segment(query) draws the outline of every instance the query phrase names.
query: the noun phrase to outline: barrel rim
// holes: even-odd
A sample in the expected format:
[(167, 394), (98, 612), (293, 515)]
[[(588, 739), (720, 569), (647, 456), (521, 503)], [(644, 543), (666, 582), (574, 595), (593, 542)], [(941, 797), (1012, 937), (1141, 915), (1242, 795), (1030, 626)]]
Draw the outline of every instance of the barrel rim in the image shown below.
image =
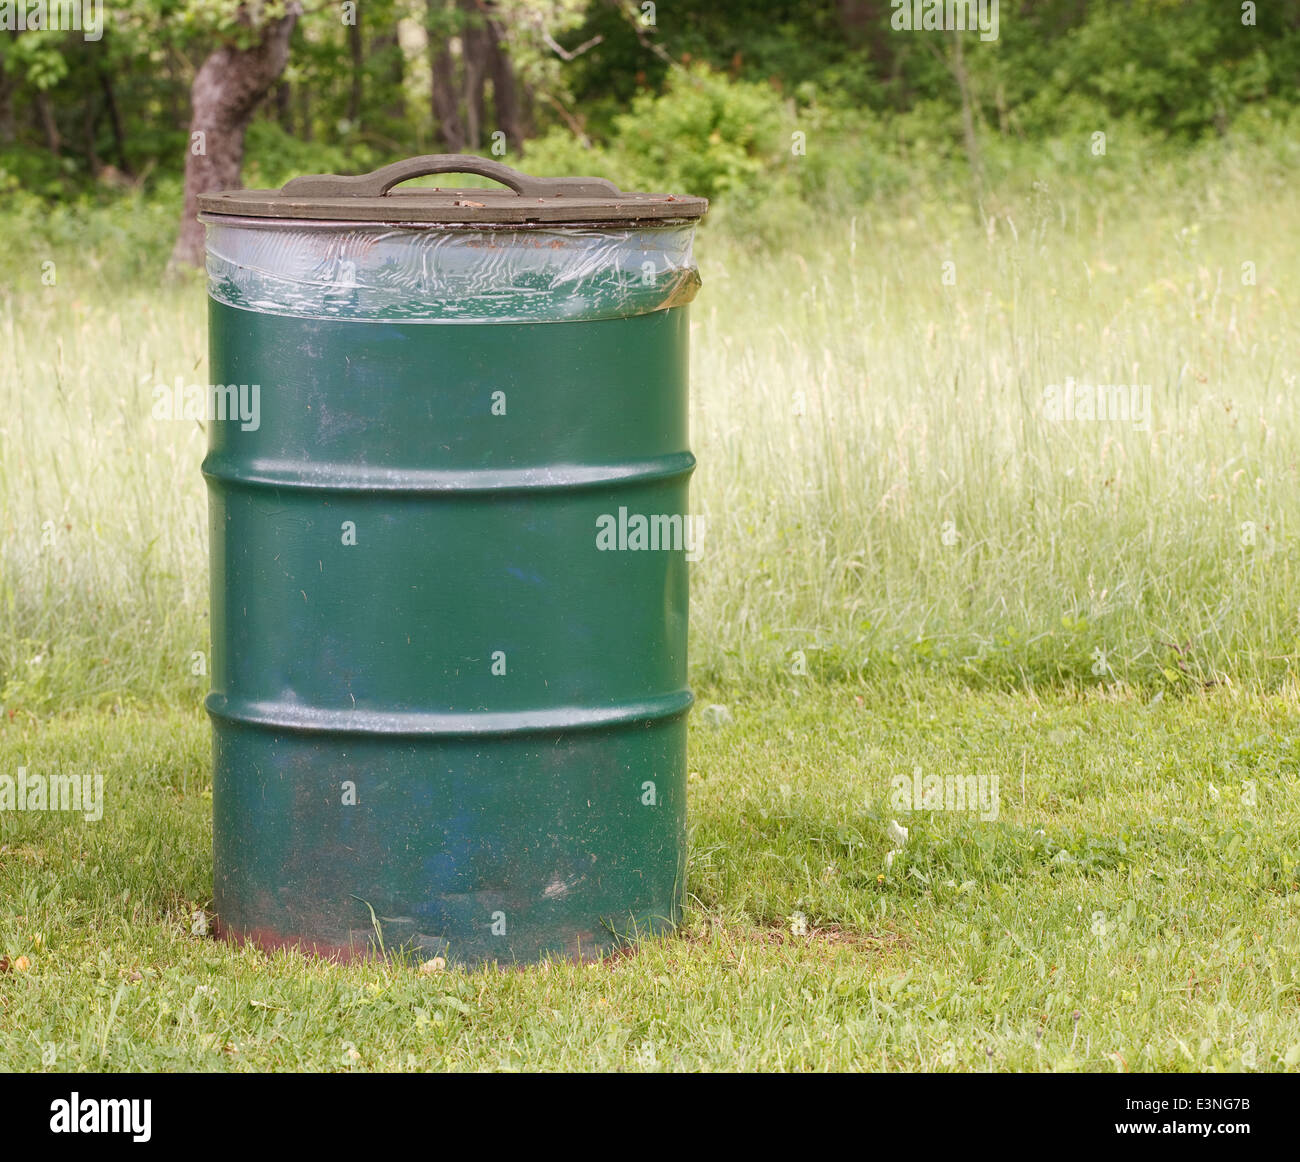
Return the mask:
[(562, 229), (566, 231), (580, 229), (608, 230), (612, 228), (677, 228), (697, 225), (698, 219), (692, 216), (670, 217), (632, 217), (617, 219), (486, 221), (452, 220), (408, 220), (400, 218), (367, 219), (253, 216), (204, 210), (196, 216), (201, 224), (232, 225), (257, 229), (349, 229), (372, 228), (445, 230), (450, 232), (475, 233), (491, 231), (548, 230)]
[(335, 708), (234, 697), (215, 691), (205, 696), (204, 707), (212, 719), (248, 728), (308, 734), (329, 734), (353, 737), (423, 737), (433, 739), (568, 733), (642, 726), (655, 721), (667, 721), (687, 714), (696, 700), (691, 689), (677, 690), (611, 706), (565, 706), (509, 711), (387, 711), (364, 708)]

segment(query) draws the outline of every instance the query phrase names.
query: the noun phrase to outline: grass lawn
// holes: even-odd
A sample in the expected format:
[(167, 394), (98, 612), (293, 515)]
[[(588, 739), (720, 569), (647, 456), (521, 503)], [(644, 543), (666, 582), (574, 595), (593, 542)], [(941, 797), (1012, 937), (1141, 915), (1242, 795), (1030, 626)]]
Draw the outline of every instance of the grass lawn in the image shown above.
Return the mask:
[[(1292, 138), (1230, 136), (1173, 160), (1117, 144), (1105, 158), (1045, 149), (997, 185), (987, 228), (975, 228), (963, 200), (928, 187), (829, 212), (785, 214), (779, 240), (704, 225), (698, 246), (705, 287), (692, 309), (692, 505), (708, 532), (691, 576), (691, 676), (704, 709), (693, 716), (688, 909), (680, 934), (597, 966), (464, 973), (391, 963), (344, 967), (229, 948), (192, 931), (212, 894), (209, 728), (197, 706), (209, 684), (207, 520), (200, 425), (154, 417), (155, 393), (208, 380), (202, 280), (163, 276), (176, 209), (161, 202), (0, 217), (0, 773), (104, 774), (104, 819), (0, 811), (0, 1067), (15, 1069), (554, 1069), (1277, 1070), (1300, 1066), (1300, 473), (1296, 304), (1300, 299), (1300, 148)], [(997, 778), (997, 810), (904, 810), (900, 789), (955, 776)], [(1127, 412), (1053, 411), (1065, 384), (1132, 387)]]
[[(888, 688), (792, 681), (788, 689), (750, 698), (709, 690), (700, 701), (729, 707), (692, 718), (689, 906), (681, 933), (597, 965), (467, 972), (375, 963), (347, 967), (229, 947), (193, 933), (193, 914), (211, 899), (208, 724), (197, 710), (86, 711), (42, 719), (20, 714), (0, 725), (0, 772), (104, 771), (104, 819), (0, 813), (0, 1041), (0, 1064), (14, 1070), (790, 1069), (999, 1070), (1277, 1070), (1300, 1064), (1300, 972), (1290, 950), (1300, 946), (1300, 689), (1253, 696), (1227, 686), (1173, 698), (1115, 687), (1076, 694), (973, 693), (931, 682)], [(997, 811), (897, 810), (895, 777), (932, 774), (997, 776)]]

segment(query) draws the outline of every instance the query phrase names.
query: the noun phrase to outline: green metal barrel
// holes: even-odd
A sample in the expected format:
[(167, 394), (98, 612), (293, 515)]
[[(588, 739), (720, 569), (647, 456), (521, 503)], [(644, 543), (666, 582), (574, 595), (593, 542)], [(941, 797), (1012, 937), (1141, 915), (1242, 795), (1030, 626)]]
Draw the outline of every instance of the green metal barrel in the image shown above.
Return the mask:
[[(689, 249), (703, 200), (621, 192), (599, 179), (534, 179), (479, 157), (418, 158), (359, 178), (301, 177), (279, 191), (232, 191), (201, 200), (208, 231), (212, 419), (205, 469), (210, 501), (215, 910), (224, 936), (340, 958), (398, 951), (468, 964), (599, 957), (633, 938), (674, 926), (684, 891), (688, 568), (703, 531), (688, 510), (688, 304), (700, 282)], [(444, 172), (486, 174), (510, 188), (391, 191), (407, 177)]]

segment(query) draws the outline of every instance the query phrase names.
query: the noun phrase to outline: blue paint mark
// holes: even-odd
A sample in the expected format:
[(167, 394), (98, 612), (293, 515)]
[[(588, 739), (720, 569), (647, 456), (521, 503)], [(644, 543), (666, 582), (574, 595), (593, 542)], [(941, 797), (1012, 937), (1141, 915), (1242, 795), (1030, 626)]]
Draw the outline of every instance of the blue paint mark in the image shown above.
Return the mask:
[(508, 567), (506, 571), (512, 577), (530, 584), (539, 585), (545, 585), (544, 579), (536, 574), (524, 570), (516, 567)]

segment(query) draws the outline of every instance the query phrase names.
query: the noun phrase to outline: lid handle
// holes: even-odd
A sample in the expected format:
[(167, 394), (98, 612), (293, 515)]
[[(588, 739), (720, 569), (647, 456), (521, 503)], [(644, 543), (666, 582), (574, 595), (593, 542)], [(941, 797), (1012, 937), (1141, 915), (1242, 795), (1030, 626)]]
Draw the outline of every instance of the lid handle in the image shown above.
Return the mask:
[(522, 197), (606, 197), (622, 193), (613, 183), (601, 178), (585, 177), (544, 178), (525, 174), (497, 161), (473, 155), (438, 154), (420, 156), (393, 163), (364, 175), (344, 176), (329, 174), (300, 176), (285, 183), (280, 192), (285, 196), (321, 198), (362, 197), (372, 198), (383, 197), (397, 184), (414, 178), (443, 173), (468, 173), (490, 178), (503, 184)]

